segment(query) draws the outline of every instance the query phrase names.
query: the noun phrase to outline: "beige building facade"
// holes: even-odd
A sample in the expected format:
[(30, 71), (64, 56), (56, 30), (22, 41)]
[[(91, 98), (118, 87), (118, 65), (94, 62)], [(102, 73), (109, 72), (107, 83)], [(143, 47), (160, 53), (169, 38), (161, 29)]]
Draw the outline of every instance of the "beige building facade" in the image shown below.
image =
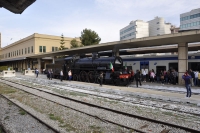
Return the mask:
[[(32, 69), (36, 68), (45, 69), (46, 64), (52, 62), (52, 59), (40, 59), (40, 61), (32, 59), (27, 58), (30, 56), (31, 56), (48, 52), (54, 52), (58, 50), (59, 50), (61, 40), (61, 36), (57, 36), (47, 35), (35, 33), (34, 34), (27, 37), (11, 44), (5, 47), (1, 48), (0, 49), (0, 65), (8, 65), (12, 67), (17, 69), (17, 71), (21, 71), (24, 69)], [(76, 39), (79, 43), (80, 41), (80, 39), (78, 38), (74, 38), (64, 37), (64, 42), (65, 42), (64, 46), (67, 48), (70, 48), (70, 43), (72, 39)], [(40, 64), (40, 66), (37, 65)]]

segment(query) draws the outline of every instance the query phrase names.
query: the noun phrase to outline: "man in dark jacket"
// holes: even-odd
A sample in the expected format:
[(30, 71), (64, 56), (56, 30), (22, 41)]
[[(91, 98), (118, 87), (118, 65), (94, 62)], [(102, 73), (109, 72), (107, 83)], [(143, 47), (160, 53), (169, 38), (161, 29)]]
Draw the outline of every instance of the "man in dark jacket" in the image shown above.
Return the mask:
[(182, 77), (182, 79), (186, 80), (185, 81), (185, 85), (186, 87), (187, 93), (186, 97), (191, 97), (191, 81), (190, 80), (192, 77), (186, 72)]
[(141, 87), (141, 75), (139, 70), (137, 70), (135, 76), (136, 84), (138, 88), (138, 81), (140, 84)]

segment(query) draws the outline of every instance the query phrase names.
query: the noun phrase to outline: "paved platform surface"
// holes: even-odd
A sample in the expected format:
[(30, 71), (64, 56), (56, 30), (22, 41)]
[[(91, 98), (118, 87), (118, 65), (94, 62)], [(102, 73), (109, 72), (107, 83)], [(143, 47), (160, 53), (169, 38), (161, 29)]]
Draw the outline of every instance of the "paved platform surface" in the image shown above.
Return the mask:
[[(200, 87), (192, 87), (192, 92), (196, 92), (189, 98), (186, 98), (186, 90), (184, 86), (176, 85), (162, 85), (158, 83), (153, 83), (145, 82), (147, 83), (142, 83), (142, 86), (136, 87), (135, 83), (133, 83), (127, 87), (121, 86), (104, 85), (100, 88), (106, 89), (110, 89), (128, 92), (130, 92), (136, 95), (138, 95), (142, 97), (148, 97), (158, 99), (166, 100), (171, 101), (184, 102), (198, 104), (196, 105), (200, 106)], [(71, 81), (63, 80), (63, 82), (67, 82), (71, 84), (87, 85), (91, 86), (100, 87), (99, 84), (89, 83), (85, 82)], [(47, 78), (46, 75), (40, 74), (39, 74), (38, 78), (42, 78), (45, 79)], [(21, 75), (23, 75), (20, 73), (16, 73), (16, 76)], [(58, 81), (60, 80), (58, 79), (52, 79)], [(161, 88), (163, 89), (158, 89)], [(32, 77), (34, 77), (33, 75)], [(176, 91), (177, 90), (179, 91)]]

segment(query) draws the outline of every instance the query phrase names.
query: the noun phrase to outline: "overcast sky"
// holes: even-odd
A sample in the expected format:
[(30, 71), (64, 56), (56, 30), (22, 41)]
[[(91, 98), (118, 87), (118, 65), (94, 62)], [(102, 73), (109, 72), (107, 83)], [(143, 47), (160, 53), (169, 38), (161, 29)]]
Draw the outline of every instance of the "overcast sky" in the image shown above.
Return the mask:
[(169, 22), (177, 26), (181, 25), (180, 24), (179, 17), (181, 13), (189, 12), (193, 9), (200, 8), (200, 0), (38, 0), (29, 7), (21, 14), (15, 14), (3, 8), (0, 8), (0, 31), (2, 35), (2, 47), (6, 46), (10, 44), (35, 33), (53, 35), (59, 36), (63, 33), (65, 37), (80, 37), (82, 30), (86, 28), (96, 31), (99, 35), (102, 40), (100, 43), (110, 42), (119, 40), (119, 30), (128, 25), (130, 21), (139, 19), (141, 20), (148, 21), (153, 19), (157, 16), (164, 18), (166, 22)]

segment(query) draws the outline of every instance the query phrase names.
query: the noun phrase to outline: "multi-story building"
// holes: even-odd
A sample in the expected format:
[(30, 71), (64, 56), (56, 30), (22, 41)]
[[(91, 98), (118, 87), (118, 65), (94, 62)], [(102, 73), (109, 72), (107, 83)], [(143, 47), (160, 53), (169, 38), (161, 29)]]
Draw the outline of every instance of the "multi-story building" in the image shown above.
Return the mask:
[(155, 17), (155, 19), (148, 21), (149, 25), (149, 36), (156, 36), (166, 34), (171, 34), (171, 29), (170, 31), (171, 25), (170, 23), (165, 23), (164, 18), (160, 17)]
[(120, 40), (125, 40), (138, 38), (147, 37), (149, 36), (149, 25), (148, 23), (141, 20), (137, 20), (135, 21), (131, 21), (129, 25), (120, 30)]
[[(61, 37), (59, 36), (46, 35), (42, 34), (34, 33), (34, 34), (27, 37), (11, 44), (2, 48), (1, 47), (1, 42), (0, 45), (0, 63), (11, 61), (19, 61), (17, 67), (15, 65), (14, 67), (18, 68), (18, 70), (29, 68), (33, 68), (37, 67), (37, 63), (32, 62), (31, 65), (32, 66), (28, 65), (28, 63), (22, 61), (29, 59), (26, 57), (31, 56), (33, 56), (39, 54), (50, 52), (54, 52), (58, 50), (59, 50), (61, 39)], [(72, 39), (76, 39), (80, 44), (80, 39), (78, 38), (74, 38), (64, 37), (64, 42), (65, 42), (64, 46), (67, 48), (70, 48), (70, 43)], [(43, 61), (41, 67), (44, 68), (47, 62)], [(0, 39), (1, 41), (1, 36)]]
[(145, 22), (141, 20), (131, 21), (129, 25), (120, 30), (120, 40), (125, 40), (139, 38), (151, 36), (156, 36), (166, 34), (170, 34), (171, 32), (171, 24), (169, 23), (165, 23), (163, 18), (159, 17), (157, 17), (151, 21)]
[(200, 8), (192, 10), (189, 12), (185, 12), (187, 13), (180, 14), (180, 30), (187, 30), (200, 29)]

